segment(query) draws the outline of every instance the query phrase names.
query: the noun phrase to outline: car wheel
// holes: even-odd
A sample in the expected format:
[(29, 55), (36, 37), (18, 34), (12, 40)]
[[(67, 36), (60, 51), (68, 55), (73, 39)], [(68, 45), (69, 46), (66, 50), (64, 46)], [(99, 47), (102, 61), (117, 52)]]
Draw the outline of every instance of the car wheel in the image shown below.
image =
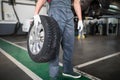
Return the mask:
[(56, 49), (60, 48), (59, 47), (60, 39), (60, 31), (59, 27), (57, 23), (53, 18), (46, 16), (40, 15), (41, 20), (41, 24), (37, 25), (39, 26), (34, 26), (34, 25), (33, 23), (29, 31), (28, 36), (27, 43), (27, 47), (29, 55), (33, 61), (38, 62), (47, 62), (54, 59), (56, 56)]

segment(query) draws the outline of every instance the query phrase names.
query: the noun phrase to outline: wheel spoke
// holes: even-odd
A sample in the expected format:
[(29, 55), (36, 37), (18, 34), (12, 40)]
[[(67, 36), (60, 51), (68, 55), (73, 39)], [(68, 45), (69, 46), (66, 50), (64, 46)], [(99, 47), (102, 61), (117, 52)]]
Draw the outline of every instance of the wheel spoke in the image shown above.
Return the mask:
[(44, 40), (44, 29), (42, 25), (40, 25), (37, 27), (33, 26), (33, 28), (31, 30), (29, 38), (29, 44), (30, 50), (34, 56), (35, 55), (38, 54), (41, 50), (43, 46)]

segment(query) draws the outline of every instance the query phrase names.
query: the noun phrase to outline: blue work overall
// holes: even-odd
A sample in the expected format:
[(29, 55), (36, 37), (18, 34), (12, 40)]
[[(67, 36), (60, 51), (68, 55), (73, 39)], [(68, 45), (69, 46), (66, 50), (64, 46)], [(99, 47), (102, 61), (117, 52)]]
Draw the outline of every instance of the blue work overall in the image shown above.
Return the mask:
[[(63, 72), (68, 73), (73, 71), (72, 59), (74, 46), (74, 27), (73, 16), (73, 12), (71, 10), (71, 0), (53, 0), (49, 3), (50, 5), (50, 9), (49, 7), (48, 15), (52, 17), (56, 20), (59, 25), (61, 32), (61, 45), (63, 52)], [(59, 55), (55, 55), (57, 56), (56, 59), (49, 62), (50, 63), (49, 67), (49, 71), (50, 77), (56, 77), (58, 75), (59, 71)], [(59, 49), (55, 52), (59, 53)]]

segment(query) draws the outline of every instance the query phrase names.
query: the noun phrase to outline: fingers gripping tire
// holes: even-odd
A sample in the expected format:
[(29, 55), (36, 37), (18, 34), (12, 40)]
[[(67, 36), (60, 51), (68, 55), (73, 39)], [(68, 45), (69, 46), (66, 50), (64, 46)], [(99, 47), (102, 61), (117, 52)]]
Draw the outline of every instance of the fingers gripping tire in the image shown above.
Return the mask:
[(41, 24), (39, 24), (36, 28), (33, 23), (29, 31), (28, 35), (27, 46), (29, 55), (33, 61), (38, 62), (47, 62), (55, 58), (57, 53), (56, 54), (56, 50), (59, 48), (60, 38), (60, 31), (59, 27), (57, 23), (53, 18), (46, 16), (40, 15), (41, 20)]

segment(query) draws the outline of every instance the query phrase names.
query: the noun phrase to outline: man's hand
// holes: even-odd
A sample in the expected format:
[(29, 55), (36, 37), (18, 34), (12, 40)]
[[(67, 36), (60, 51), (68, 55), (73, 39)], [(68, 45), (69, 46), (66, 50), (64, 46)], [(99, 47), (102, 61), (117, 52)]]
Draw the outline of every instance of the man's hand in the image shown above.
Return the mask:
[(82, 20), (79, 20), (78, 23), (78, 27), (77, 28), (79, 31), (80, 33), (83, 29), (83, 25)]
[(39, 15), (35, 15), (33, 16), (34, 18), (34, 25), (37, 26), (38, 26), (39, 23), (41, 23), (41, 20)]

